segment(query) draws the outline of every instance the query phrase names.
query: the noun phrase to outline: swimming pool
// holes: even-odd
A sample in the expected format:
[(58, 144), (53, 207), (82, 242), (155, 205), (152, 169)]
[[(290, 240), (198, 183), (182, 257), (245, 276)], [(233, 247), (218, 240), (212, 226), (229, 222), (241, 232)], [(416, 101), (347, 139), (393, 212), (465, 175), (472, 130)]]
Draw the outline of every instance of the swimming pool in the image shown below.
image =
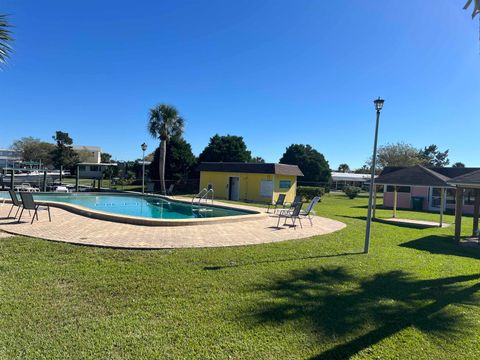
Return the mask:
[[(191, 204), (190, 202), (173, 200), (156, 196), (129, 194), (97, 193), (77, 193), (73, 194), (55, 193), (33, 193), (34, 199), (41, 202), (47, 201), (54, 205), (58, 204), (61, 207), (67, 210), (79, 210), (83, 209), (83, 211), (73, 211), (84, 215), (112, 220), (119, 219), (114, 217), (108, 218), (94, 215), (101, 213), (113, 215), (119, 215), (126, 218), (132, 218), (136, 217), (145, 219), (162, 220), (177, 220), (206, 219), (232, 217), (255, 214), (255, 212), (246, 210), (228, 207), (207, 205), (205, 204)], [(9, 198), (8, 193), (2, 192), (0, 197)]]

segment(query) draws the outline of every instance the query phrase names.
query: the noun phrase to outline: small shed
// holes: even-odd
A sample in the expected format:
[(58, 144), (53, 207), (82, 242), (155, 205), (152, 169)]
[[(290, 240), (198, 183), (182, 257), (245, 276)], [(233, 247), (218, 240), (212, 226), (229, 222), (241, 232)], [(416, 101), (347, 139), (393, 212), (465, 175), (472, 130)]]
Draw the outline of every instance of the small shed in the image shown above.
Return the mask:
[(272, 163), (251, 163), (229, 162), (204, 162), (199, 165), (198, 169), (200, 173), (200, 189), (207, 188), (213, 188), (216, 199), (217, 198), (237, 201), (240, 200), (248, 202), (265, 202), (270, 203), (277, 199), (279, 194), (286, 194), (286, 202), (292, 202), (296, 194), (298, 176), (303, 176), (303, 174), (297, 165), (292, 165)]

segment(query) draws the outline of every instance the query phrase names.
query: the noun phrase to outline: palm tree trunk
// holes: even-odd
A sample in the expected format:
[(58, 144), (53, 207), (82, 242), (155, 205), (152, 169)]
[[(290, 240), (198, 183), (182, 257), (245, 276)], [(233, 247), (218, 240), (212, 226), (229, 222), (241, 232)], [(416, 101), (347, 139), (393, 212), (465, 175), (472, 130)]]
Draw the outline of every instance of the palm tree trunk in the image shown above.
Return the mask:
[(160, 144), (159, 163), (159, 174), (161, 189), (161, 193), (165, 195), (166, 194), (165, 177), (165, 171), (166, 151), (166, 140), (161, 140)]

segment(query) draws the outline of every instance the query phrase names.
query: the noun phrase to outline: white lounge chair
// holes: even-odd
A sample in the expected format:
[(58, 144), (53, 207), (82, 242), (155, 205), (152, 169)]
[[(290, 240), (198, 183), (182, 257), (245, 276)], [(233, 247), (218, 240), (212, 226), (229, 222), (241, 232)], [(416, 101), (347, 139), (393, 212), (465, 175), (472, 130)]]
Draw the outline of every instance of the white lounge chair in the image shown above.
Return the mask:
[(40, 190), (31, 186), (30, 183), (23, 183), (19, 186), (16, 186), (15, 189), (15, 191), (20, 192), (39, 192)]

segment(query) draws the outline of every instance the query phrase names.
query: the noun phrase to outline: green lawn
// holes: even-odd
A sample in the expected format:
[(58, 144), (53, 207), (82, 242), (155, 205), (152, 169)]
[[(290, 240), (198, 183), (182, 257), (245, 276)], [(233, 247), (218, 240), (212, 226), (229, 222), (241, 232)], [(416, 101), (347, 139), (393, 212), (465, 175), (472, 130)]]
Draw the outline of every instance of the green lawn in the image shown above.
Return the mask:
[[(134, 185), (128, 184), (124, 185), (120, 184), (112, 185), (110, 180), (108, 179), (103, 179), (101, 184), (102, 188), (110, 188), (115, 190), (128, 191), (141, 191), (141, 185)], [(92, 186), (93, 182), (93, 179), (79, 179), (79, 184), (81, 185), (88, 186)], [(76, 179), (74, 178), (65, 178), (61, 181), (66, 184), (70, 184), (74, 185), (76, 183)], [(95, 182), (95, 187), (99, 186), (98, 185), (98, 181)]]
[[(452, 239), (453, 228), (420, 230), (377, 223), (373, 225), (371, 254), (362, 254), (366, 197), (350, 200), (341, 195), (329, 195), (317, 208), (319, 214), (345, 222), (348, 226), (340, 232), (305, 240), (235, 248), (153, 251), (128, 251), (76, 246), (20, 237), (0, 240), (0, 358), (59, 359), (141, 359), (148, 358), (193, 359), (341, 359), (345, 358), (380, 359), (476, 359), (480, 358), (480, 249), (458, 247)], [(437, 220), (438, 215), (399, 211), (400, 216)], [(470, 229), (471, 219), (465, 218), (465, 235)], [(379, 216), (390, 216), (391, 211), (377, 210)]]

